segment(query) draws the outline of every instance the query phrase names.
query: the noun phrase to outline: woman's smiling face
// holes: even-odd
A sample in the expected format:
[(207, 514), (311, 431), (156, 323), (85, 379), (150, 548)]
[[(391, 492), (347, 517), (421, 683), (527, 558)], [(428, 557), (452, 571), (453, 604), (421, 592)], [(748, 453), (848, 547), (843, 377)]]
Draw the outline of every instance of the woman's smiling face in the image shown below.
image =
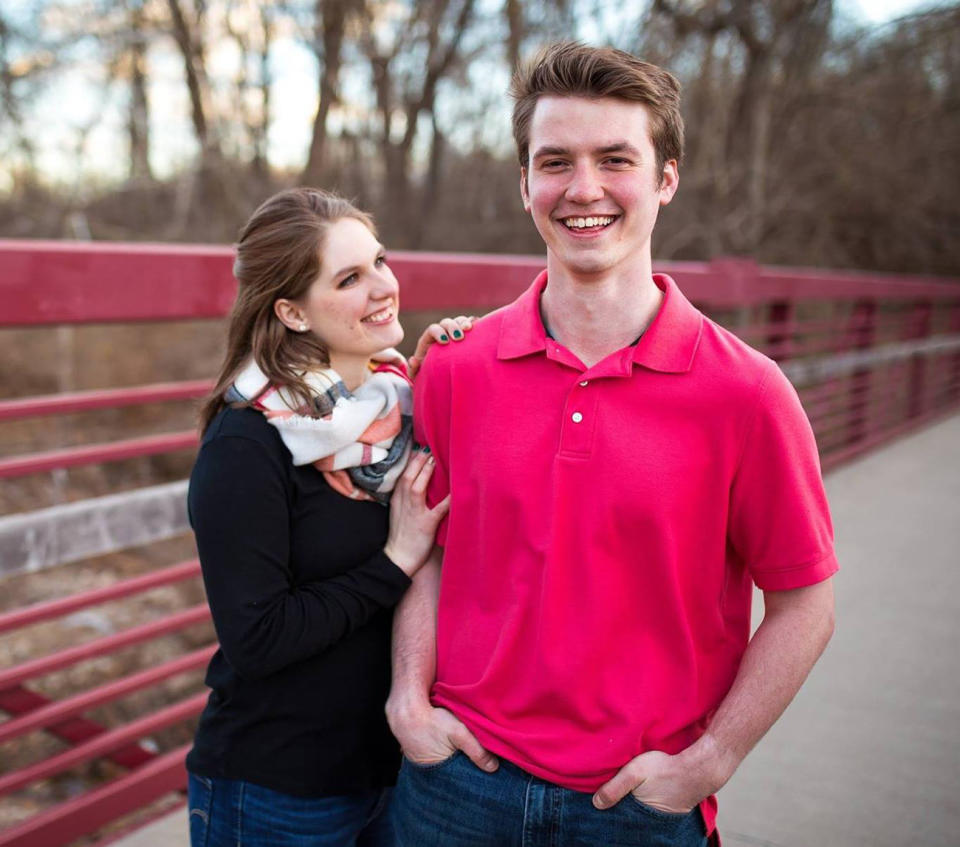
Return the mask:
[[(401, 343), (404, 332), (398, 320), (398, 282), (387, 264), (383, 247), (363, 222), (353, 218), (342, 218), (328, 227), (321, 250), (320, 272), (303, 297), (296, 301), (278, 301), (278, 314), (287, 326), (296, 331), (303, 325), (321, 341), (329, 352), (331, 366), (338, 370), (337, 361), (368, 360), (373, 353)], [(290, 310), (279, 307), (282, 302), (289, 303)]]

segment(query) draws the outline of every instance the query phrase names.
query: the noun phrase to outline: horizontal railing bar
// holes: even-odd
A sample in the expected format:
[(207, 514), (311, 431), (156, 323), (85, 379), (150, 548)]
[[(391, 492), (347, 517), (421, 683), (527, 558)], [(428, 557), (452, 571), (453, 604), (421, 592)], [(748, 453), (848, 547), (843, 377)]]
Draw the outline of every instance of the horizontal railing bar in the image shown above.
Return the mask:
[(214, 381), (208, 379), (190, 381), (163, 383), (115, 389), (105, 389), (0, 400), (0, 420), (14, 420), (108, 408), (118, 408), (126, 406), (195, 398), (204, 396), (212, 389)]
[(909, 341), (904, 341), (807, 360), (796, 360), (782, 363), (781, 368), (794, 385), (818, 382), (827, 377), (843, 376), (859, 370), (872, 368), (911, 358), (916, 355), (929, 356), (960, 351), (960, 335), (944, 335)]
[[(857, 410), (843, 410), (832, 416), (824, 416), (812, 422), (821, 455), (825, 456), (830, 455), (840, 448), (855, 447), (860, 444), (873, 443), (872, 439), (885, 433), (917, 419), (918, 415), (911, 415), (908, 405), (910, 398), (903, 398), (901, 404), (894, 408), (868, 406), (862, 403)], [(940, 390), (929, 395), (925, 393), (924, 400), (935, 406), (946, 400), (944, 407), (951, 405), (960, 387), (960, 379), (946, 384)], [(868, 424), (869, 428), (865, 437), (851, 443), (849, 439), (849, 428), (854, 425)], [(930, 413), (940, 411), (935, 408), (924, 412), (918, 417), (925, 417)]]
[(181, 581), (197, 576), (200, 572), (199, 560), (193, 559), (96, 589), (60, 599), (38, 603), (21, 609), (17, 609), (0, 615), (0, 633), (23, 627), (37, 622), (59, 617), (78, 610)]
[(7, 829), (0, 832), (0, 847), (59, 847), (95, 830), (129, 812), (140, 808), (173, 791), (184, 790), (187, 779), (184, 760), (190, 745), (186, 744), (161, 756), (106, 784), (59, 804)]
[(67, 448), (10, 458), (0, 459), (0, 478), (18, 477), (46, 471), (171, 452), (196, 447), (199, 441), (198, 434), (193, 430), (189, 431), (143, 437), (119, 441), (109, 444), (98, 444)]
[[(12, 719), (35, 712), (48, 706), (53, 702), (51, 698), (22, 686), (0, 689), (0, 709), (9, 713)], [(105, 732), (104, 726), (84, 716), (78, 716), (63, 720), (47, 728), (47, 733), (73, 747)], [(156, 754), (137, 744), (131, 744), (110, 753), (107, 758), (114, 763), (126, 768), (136, 767), (154, 758)]]
[(20, 684), (26, 680), (50, 673), (85, 660), (101, 656), (138, 643), (176, 631), (209, 619), (209, 608), (203, 603), (157, 620), (50, 655), (26, 662), (18, 666), (0, 671), (0, 690)]
[(215, 643), (159, 665), (63, 700), (55, 702), (0, 724), (0, 743), (34, 730), (48, 727), (88, 710), (116, 700), (176, 675), (205, 666), (218, 648)]
[(71, 749), (29, 766), (0, 776), (0, 796), (10, 793), (29, 784), (49, 777), (102, 755), (152, 733), (192, 717), (202, 711), (209, 693), (203, 692), (176, 704), (166, 707), (113, 730), (109, 731)]
[(62, 504), (29, 512), (0, 517), (0, 576), (33, 571), (152, 543), (181, 535), (189, 530), (186, 501), (188, 485), (187, 479)]
[[(0, 278), (0, 294), (6, 305), (0, 325), (13, 326), (218, 318), (228, 313), (237, 285), (232, 275), (233, 250), (227, 246), (96, 242), (82, 245), (74, 242), (0, 240), (0, 256), (6, 273)], [(798, 301), (878, 299), (908, 301), (957, 299), (956, 288), (951, 279), (823, 269), (764, 267), (750, 260), (719, 258), (710, 262), (655, 262), (656, 270), (670, 274), (691, 300), (718, 307), (736, 307), (783, 300)], [(545, 264), (545, 256), (414, 252), (391, 252), (391, 264), (400, 282), (401, 304), (405, 310), (442, 310), (457, 307), (497, 308), (520, 294)], [(84, 297), (76, 297), (78, 285), (83, 284)]]
[(960, 399), (948, 405), (929, 411), (918, 417), (902, 421), (896, 425), (878, 432), (861, 441), (850, 444), (827, 455), (822, 458), (822, 465), (824, 472), (832, 470), (858, 456), (913, 430), (926, 425), (948, 415), (956, 413), (960, 408)]

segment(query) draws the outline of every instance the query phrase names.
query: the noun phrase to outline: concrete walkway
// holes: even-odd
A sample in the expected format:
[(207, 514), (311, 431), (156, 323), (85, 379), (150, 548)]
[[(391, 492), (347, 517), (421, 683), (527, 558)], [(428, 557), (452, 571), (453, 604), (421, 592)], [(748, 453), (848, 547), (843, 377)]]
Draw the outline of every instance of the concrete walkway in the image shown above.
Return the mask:
[(960, 844), (960, 481), (960, 416), (955, 416), (833, 473), (827, 479), (841, 570), (835, 579), (838, 628), (822, 659), (791, 706), (720, 794), (720, 830), (726, 847), (955, 847)]
[[(725, 847), (957, 847), (960, 843), (960, 482), (960, 416), (955, 416), (831, 474), (826, 482), (834, 517), (841, 572), (836, 579), (838, 629), (825, 655), (790, 708), (720, 794), (720, 829)], [(118, 847), (173, 847), (187, 843), (187, 814), (183, 808), (117, 843)]]

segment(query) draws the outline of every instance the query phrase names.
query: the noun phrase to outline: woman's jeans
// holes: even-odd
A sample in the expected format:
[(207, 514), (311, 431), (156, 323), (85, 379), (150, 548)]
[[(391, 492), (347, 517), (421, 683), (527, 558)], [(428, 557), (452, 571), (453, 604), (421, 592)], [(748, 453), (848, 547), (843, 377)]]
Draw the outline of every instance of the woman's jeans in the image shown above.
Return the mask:
[(592, 794), (570, 790), (539, 779), (503, 760), (495, 773), (485, 773), (459, 751), (453, 757), (435, 765), (419, 766), (404, 760), (391, 805), (397, 847), (626, 847), (706, 847), (707, 841), (702, 816), (697, 808), (686, 814), (674, 814), (652, 809), (628, 795), (611, 809), (597, 810), (592, 804)]
[(387, 810), (392, 789), (387, 788), (314, 798), (303, 798), (280, 793), (248, 782), (198, 776), (190, 773), (188, 784), (188, 800), (191, 847), (393, 847), (394, 842)]

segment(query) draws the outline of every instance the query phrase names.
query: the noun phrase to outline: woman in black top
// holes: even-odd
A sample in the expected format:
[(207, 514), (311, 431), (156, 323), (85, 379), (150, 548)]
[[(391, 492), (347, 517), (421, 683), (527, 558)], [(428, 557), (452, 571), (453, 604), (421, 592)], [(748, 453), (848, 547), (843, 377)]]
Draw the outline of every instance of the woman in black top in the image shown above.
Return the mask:
[[(427, 453), (411, 449), (410, 390), (401, 358), (382, 352), (401, 341), (396, 284), (369, 218), (342, 199), (318, 190), (294, 189), (272, 197), (257, 210), (240, 234), (234, 271), (240, 287), (229, 325), (228, 351), (220, 377), (202, 413), (203, 440), (190, 483), (188, 503), (219, 646), (205, 678), (212, 691), (187, 760), (192, 845), (255, 847), (262, 845), (391, 845), (385, 806), (399, 765), (399, 748), (387, 728), (383, 707), (389, 689), (391, 610), (428, 554), (447, 503), (428, 509), (424, 497), (434, 461)], [(418, 345), (418, 358), (432, 339), (462, 338), (469, 321), (432, 326)]]

